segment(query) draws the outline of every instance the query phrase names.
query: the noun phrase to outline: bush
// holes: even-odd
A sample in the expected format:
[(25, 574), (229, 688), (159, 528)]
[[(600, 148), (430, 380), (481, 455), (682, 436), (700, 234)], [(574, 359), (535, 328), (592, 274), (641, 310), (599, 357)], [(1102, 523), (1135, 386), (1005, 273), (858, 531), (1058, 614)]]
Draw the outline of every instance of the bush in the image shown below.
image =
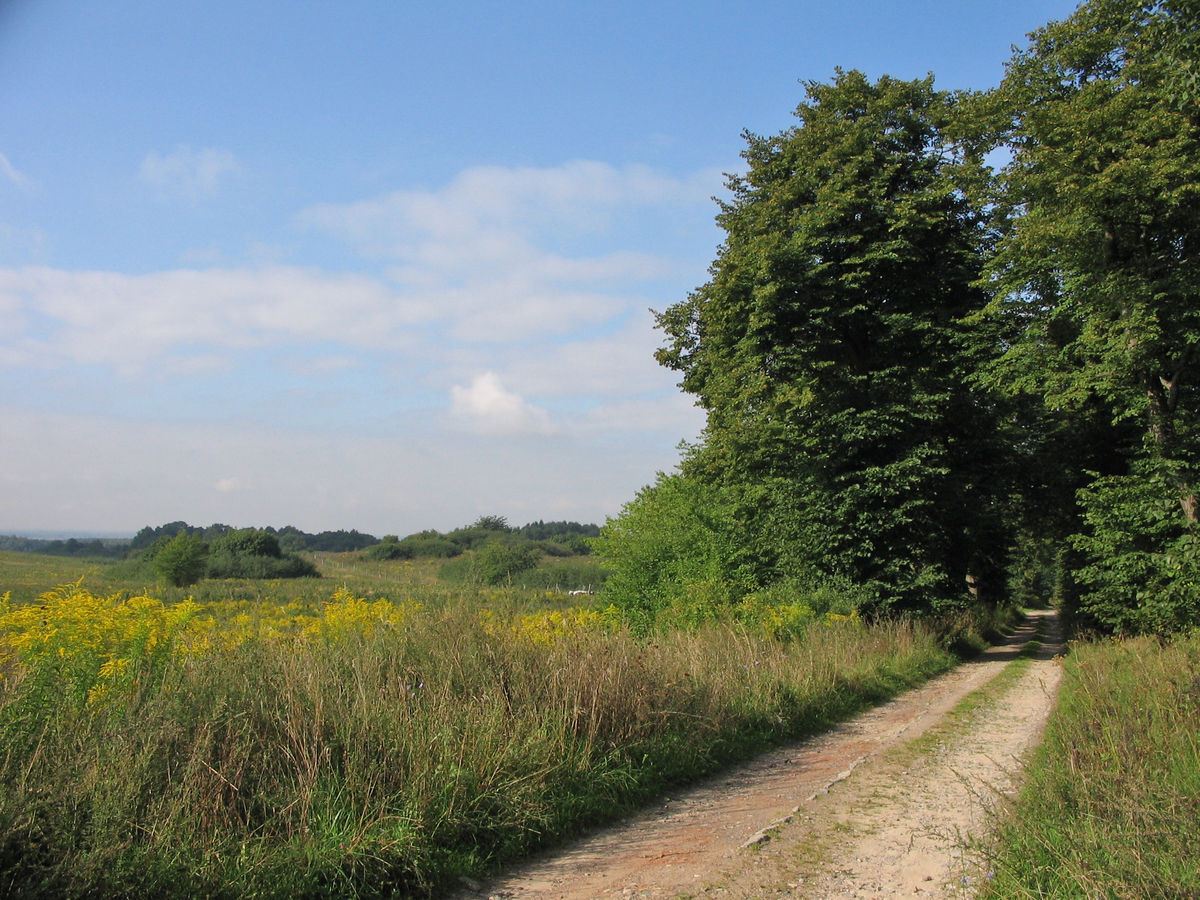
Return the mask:
[(278, 538), (269, 532), (255, 529), (243, 529), (230, 532), (214, 539), (211, 544), (212, 554), (227, 554), (235, 556), (257, 556), (275, 558), (280, 558), (282, 553)]
[(182, 587), (196, 583), (204, 576), (206, 569), (206, 560), (209, 550), (207, 543), (184, 531), (152, 548), (152, 559), (155, 570), (173, 586)]
[(212, 553), (208, 558), (207, 577), (220, 579), (231, 578), (266, 579), (320, 577), (319, 571), (311, 561), (295, 555), (282, 555), (278, 558), (266, 556), (223, 553)]
[(485, 584), (494, 585), (511, 582), (513, 576), (536, 566), (538, 557), (532, 546), (496, 540), (484, 545), (475, 555), (472, 561), (472, 571), (476, 578)]
[(729, 509), (717, 489), (681, 474), (660, 475), (654, 485), (643, 488), (615, 519), (608, 520), (593, 543), (598, 558), (613, 571), (605, 587), (605, 599), (619, 607), (636, 630), (643, 632), (659, 626), (668, 627), (686, 620), (707, 620), (748, 591), (735, 571), (736, 555), (731, 535), (735, 528)]
[(426, 530), (406, 537), (398, 544), (411, 552), (411, 558), (452, 558), (460, 555), (463, 551), (463, 546), (435, 530)]
[(378, 544), (367, 549), (364, 553), (365, 559), (376, 560), (411, 559), (415, 556), (413, 548), (410, 544), (400, 542), (397, 537), (388, 535)]

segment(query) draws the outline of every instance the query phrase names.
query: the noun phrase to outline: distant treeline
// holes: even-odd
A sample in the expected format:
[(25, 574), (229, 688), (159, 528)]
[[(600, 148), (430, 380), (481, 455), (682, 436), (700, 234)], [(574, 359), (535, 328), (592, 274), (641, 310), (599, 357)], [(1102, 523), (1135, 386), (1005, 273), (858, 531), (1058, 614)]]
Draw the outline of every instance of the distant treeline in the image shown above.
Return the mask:
[[(533, 522), (520, 527), (510, 527), (502, 516), (483, 516), (476, 523), (445, 533), (429, 530), (413, 534), (401, 541), (393, 536), (384, 537), (386, 543), (403, 543), (406, 550), (413, 549), (417, 556), (455, 556), (481, 542), (481, 538), (501, 532), (536, 543), (549, 542), (556, 546), (550, 550), (562, 548), (573, 554), (589, 553), (588, 538), (599, 536), (600, 526), (569, 521)], [(0, 550), (61, 556), (118, 559), (141, 553), (163, 538), (170, 539), (184, 532), (208, 543), (240, 529), (219, 522), (206, 526), (193, 526), (184, 521), (175, 521), (157, 526), (144, 526), (133, 538), (47, 539), (0, 535)], [(348, 552), (361, 550), (381, 544), (378, 537), (351, 529), (308, 533), (290, 525), (280, 528), (266, 527), (259, 530), (275, 537), (283, 553), (318, 552)]]
[(129, 547), (129, 539), (97, 539), (83, 540), (75, 538), (63, 539), (37, 539), (10, 535), (0, 537), (0, 551), (11, 551), (75, 557), (98, 557), (119, 558), (127, 554)]
[[(316, 534), (307, 533), (293, 526), (288, 525), (278, 529), (271, 527), (258, 529), (276, 537), (283, 552), (292, 553), (307, 551), (344, 552), (359, 550), (377, 543), (378, 537), (353, 530), (324, 531)], [(217, 523), (205, 527), (193, 526), (181, 520), (154, 527), (146, 526), (139, 531), (128, 545), (129, 551), (140, 551), (148, 548), (162, 537), (172, 538), (183, 532), (208, 542), (240, 529), (225, 524)]]

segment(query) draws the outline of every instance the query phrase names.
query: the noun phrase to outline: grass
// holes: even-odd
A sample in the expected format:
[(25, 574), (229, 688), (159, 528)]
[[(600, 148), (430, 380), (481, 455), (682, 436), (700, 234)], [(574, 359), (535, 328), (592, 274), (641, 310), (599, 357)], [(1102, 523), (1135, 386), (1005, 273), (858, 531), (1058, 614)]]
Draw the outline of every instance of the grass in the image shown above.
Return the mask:
[(321, 563), (335, 577), (299, 582), (204, 582), (191, 591), (206, 608), (185, 617), (173, 593), (159, 605), (120, 580), (120, 569), (89, 569), (86, 582), (26, 609), (17, 600), (3, 622), (0, 669), (0, 892), (7, 896), (296, 897), (424, 896), (621, 814), (665, 790), (786, 739), (813, 732), (953, 665), (943, 634), (895, 623), (869, 627), (853, 618), (817, 619), (803, 636), (787, 640), (728, 621), (639, 641), (602, 609), (571, 609), (548, 593), (444, 588), (419, 568), (338, 558)]
[(1200, 815), (1200, 632), (1167, 640), (1149, 638), (1076, 644), (1068, 657), (1059, 702), (1044, 741), (1028, 767), (1026, 785), (998, 826), (998, 840), (986, 856), (992, 874), (981, 896), (991, 898), (1200, 898), (1200, 849), (1195, 838)]

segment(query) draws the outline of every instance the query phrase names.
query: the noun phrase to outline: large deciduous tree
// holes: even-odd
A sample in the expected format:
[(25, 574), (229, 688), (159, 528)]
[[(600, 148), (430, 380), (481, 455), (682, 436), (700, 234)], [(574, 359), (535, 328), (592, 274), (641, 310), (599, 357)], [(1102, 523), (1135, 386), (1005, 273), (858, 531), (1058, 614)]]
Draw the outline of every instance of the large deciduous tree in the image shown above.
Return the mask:
[(758, 581), (823, 572), (873, 587), (878, 608), (924, 608), (967, 595), (967, 582), (985, 590), (994, 586), (1006, 540), (1000, 537), (998, 460), (992, 408), (972, 386), (971, 375), (988, 344), (961, 323), (987, 301), (978, 286), (984, 230), (956, 180), (959, 158), (944, 136), (957, 97), (934, 89), (932, 79), (868, 81), (860, 72), (839, 72), (832, 83), (809, 83), (797, 126), (774, 137), (747, 136), (748, 173), (730, 180), (732, 196), (717, 218), (727, 235), (704, 286), (657, 317), (667, 339), (658, 361), (682, 373), (682, 384), (708, 412), (703, 442), (684, 462), (684, 475), (720, 486), (733, 508), (744, 566)]
[(1095, 473), (1081, 496), (1083, 525), (1074, 541), (1084, 557), (1079, 573), (1086, 588), (1082, 607), (1102, 625), (1119, 630), (1149, 630), (1200, 621), (1200, 543), (1196, 498), (1200, 356), (1200, 105), (1196, 91), (1198, 11), (1196, 0), (1090, 0), (1070, 18), (1034, 32), (1029, 48), (1015, 55), (997, 98), (1004, 122), (999, 136), (1013, 154), (1001, 177), (997, 221), (1002, 235), (988, 271), (996, 297), (990, 310), (1018, 334), (995, 371), (995, 383), (1037, 394), (1070, 425), (1100, 411), (1121, 435), (1135, 432), (1113, 467)]

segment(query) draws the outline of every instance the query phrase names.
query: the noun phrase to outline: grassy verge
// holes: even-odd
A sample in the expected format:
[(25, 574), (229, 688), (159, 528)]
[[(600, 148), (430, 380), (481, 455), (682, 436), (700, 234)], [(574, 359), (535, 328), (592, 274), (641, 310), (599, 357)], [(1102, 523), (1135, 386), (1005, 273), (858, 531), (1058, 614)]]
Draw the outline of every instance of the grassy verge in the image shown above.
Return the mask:
[(638, 641), (601, 610), (530, 610), (531, 598), (495, 592), (425, 605), (360, 598), (343, 591), (319, 611), (297, 601), (273, 607), (268, 598), (232, 600), (237, 615), (183, 614), (176, 605), (121, 595), (105, 598), (76, 587), (31, 607), (11, 606), (0, 627), (0, 892), (6, 896), (149, 896), (171, 897), (420, 896), (619, 814), (661, 791), (785, 739), (815, 731), (953, 665), (942, 634), (901, 624), (866, 625), (852, 617), (817, 619), (805, 633), (785, 640), (730, 622)]
[(981, 896), (999, 898), (1157, 897), (1179, 898), (1200, 896), (1200, 847), (1195, 838), (1200, 815), (1200, 633), (1167, 641), (1144, 639), (1076, 645), (1068, 658), (1059, 703), (1043, 743), (1028, 769), (1027, 784), (1000, 825), (997, 845), (988, 853), (991, 876)]

